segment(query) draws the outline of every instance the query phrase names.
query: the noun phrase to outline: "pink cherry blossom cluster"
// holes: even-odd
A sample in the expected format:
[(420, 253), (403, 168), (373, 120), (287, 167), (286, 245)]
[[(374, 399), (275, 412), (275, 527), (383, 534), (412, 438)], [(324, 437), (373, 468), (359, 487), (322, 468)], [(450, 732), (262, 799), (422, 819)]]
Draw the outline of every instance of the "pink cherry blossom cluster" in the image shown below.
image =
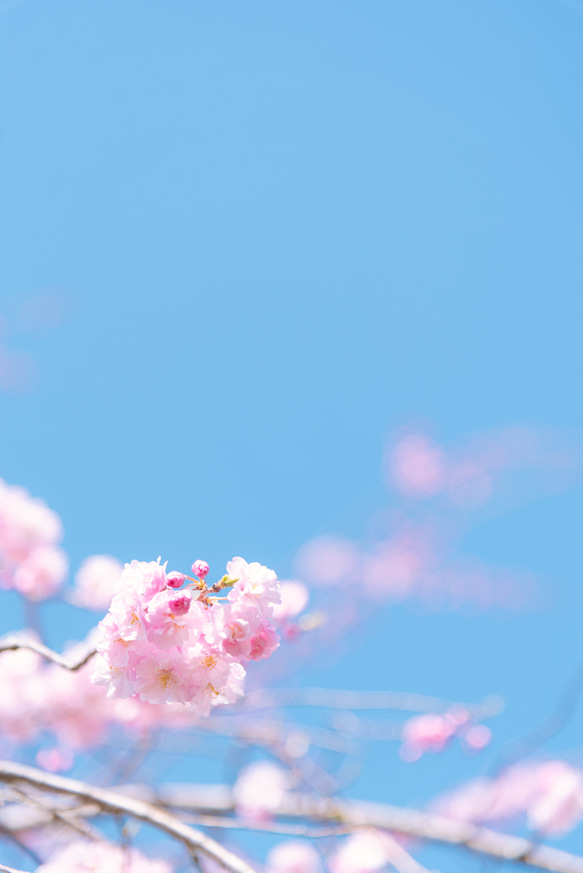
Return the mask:
[(444, 797), (437, 803), (437, 810), (442, 814), (456, 819), (478, 823), (506, 821), (524, 817), (529, 828), (541, 835), (555, 836), (567, 833), (583, 818), (583, 772), (560, 760), (522, 762), (506, 769), (496, 779), (478, 778)]
[(415, 716), (406, 721), (402, 730), (402, 737), (403, 743), (400, 749), (400, 757), (407, 762), (417, 761), (426, 752), (442, 752), (454, 737), (460, 738), (467, 751), (478, 751), (488, 745), (492, 736), (489, 728), (484, 725), (473, 722), (468, 711), (462, 707), (454, 707), (444, 714), (427, 713)]
[(134, 848), (125, 848), (102, 841), (89, 842), (84, 840), (76, 840), (66, 846), (55, 851), (49, 861), (39, 866), (36, 873), (103, 873), (171, 873), (171, 866), (166, 861), (149, 859)]
[(0, 585), (5, 588), (14, 588), (31, 600), (41, 600), (53, 595), (65, 580), (68, 569), (68, 558), (59, 546), (63, 533), (60, 518), (42, 500), (33, 498), (21, 487), (8, 485), (0, 479)]
[[(208, 564), (198, 561), (193, 565), (194, 579), (177, 572), (167, 573), (165, 564), (134, 561), (126, 565), (118, 583), (108, 614), (99, 625), (100, 631), (92, 681), (107, 686), (109, 697), (136, 698), (155, 704), (175, 703), (185, 705), (198, 715), (208, 715), (211, 707), (220, 704), (234, 703), (243, 694), (244, 662), (268, 658), (280, 643), (272, 622), (274, 606), (281, 600), (279, 580), (274, 572), (256, 562), (250, 564), (238, 556), (227, 565), (227, 575), (209, 589), (204, 580), (208, 572)], [(215, 596), (226, 587), (229, 591), (227, 598)], [(187, 577), (193, 584), (181, 588)]]

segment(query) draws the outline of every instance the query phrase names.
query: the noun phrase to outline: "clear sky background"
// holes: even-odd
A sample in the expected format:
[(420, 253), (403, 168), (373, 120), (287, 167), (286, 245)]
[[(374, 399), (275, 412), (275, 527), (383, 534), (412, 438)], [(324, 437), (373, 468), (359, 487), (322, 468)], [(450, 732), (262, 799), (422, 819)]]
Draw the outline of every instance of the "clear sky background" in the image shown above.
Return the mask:
[[(370, 507), (381, 503), (381, 452), (392, 427), (419, 416), (445, 441), (513, 423), (554, 429), (575, 444), (583, 426), (581, 398), (583, 291), (583, 2), (573, 0), (432, 0), (237, 2), (186, 0), (5, 0), (0, 6), (0, 303), (5, 349), (31, 354), (38, 371), (31, 389), (0, 396), (1, 477), (45, 498), (63, 517), (73, 570), (87, 554), (108, 552), (123, 560), (165, 557), (177, 568), (203, 556), (219, 569), (236, 553), (290, 573), (293, 553), (311, 536), (341, 528), (357, 537)], [(315, 667), (309, 679), (334, 687), (409, 689), (469, 700), (500, 691), (509, 706), (496, 727), (499, 744), (544, 716), (582, 654), (581, 531), (582, 489), (576, 486), (488, 515), (463, 545), (483, 560), (532, 570), (538, 575), (549, 607), (517, 617), (416, 614), (403, 606), (382, 613), (337, 666)], [(404, 802), (422, 802), (441, 787), (487, 767), (486, 758), (468, 761), (456, 753), (406, 766), (381, 749), (376, 775), (355, 793)], [(571, 750), (581, 744), (583, 711), (554, 747)], [(7, 626), (18, 606), (5, 594)], [(574, 834), (569, 845), (583, 852), (583, 838)]]

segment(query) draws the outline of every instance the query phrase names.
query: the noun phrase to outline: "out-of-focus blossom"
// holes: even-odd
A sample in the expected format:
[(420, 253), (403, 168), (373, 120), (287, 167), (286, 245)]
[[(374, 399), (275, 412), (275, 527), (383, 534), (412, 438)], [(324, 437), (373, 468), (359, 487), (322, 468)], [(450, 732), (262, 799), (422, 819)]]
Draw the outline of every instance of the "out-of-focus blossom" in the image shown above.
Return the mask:
[(302, 582), (298, 580), (289, 580), (281, 582), (281, 603), (274, 606), (273, 613), (273, 618), (277, 626), (283, 624), (301, 613), (305, 608), (309, 600), (309, 592), (307, 586)]
[(404, 435), (390, 449), (386, 457), (386, 463), (391, 479), (399, 491), (409, 497), (421, 499), (435, 496), (441, 493), (446, 487), (448, 468), (448, 459), (440, 446), (424, 433), (410, 433)]
[(278, 844), (270, 850), (267, 856), (265, 873), (321, 873), (322, 866), (319, 854), (311, 844), (300, 840), (289, 840)]
[(284, 801), (290, 786), (289, 774), (285, 770), (270, 762), (262, 761), (253, 763), (242, 769), (233, 789), (233, 794), (239, 814), (248, 817), (261, 820), (269, 819), (278, 809)]
[(96, 555), (88, 558), (83, 561), (75, 577), (75, 587), (71, 595), (71, 601), (77, 605), (91, 610), (100, 611), (108, 608), (111, 602), (116, 584), (120, 577), (124, 566), (114, 557), (107, 555)]
[(542, 762), (525, 762), (510, 767), (497, 778), (492, 780), (484, 778), (471, 782), (441, 799), (436, 806), (439, 812), (452, 818), (479, 823), (504, 821), (524, 817), (529, 827), (542, 835), (553, 836), (564, 834), (573, 828), (583, 817), (583, 772), (559, 760)]
[(359, 568), (359, 553), (354, 544), (347, 540), (335, 537), (320, 537), (310, 541), (299, 550), (296, 560), (298, 569), (301, 576), (316, 585), (331, 586), (348, 579), (354, 579), (355, 584), (359, 582), (357, 572)]
[(68, 568), (67, 556), (58, 545), (63, 535), (60, 519), (42, 500), (31, 498), (25, 489), (15, 486), (9, 486), (0, 479), (0, 584), (5, 588), (14, 588), (31, 600), (40, 600), (54, 595), (65, 579)]
[(331, 858), (328, 865), (331, 873), (374, 873), (374, 871), (380, 870), (388, 864), (390, 859), (383, 841), (383, 836), (373, 829), (359, 831), (347, 838), (336, 853)]
[(54, 773), (70, 770), (74, 763), (74, 758), (70, 751), (58, 748), (41, 748), (36, 755), (36, 762), (39, 767)]
[(80, 840), (71, 843), (58, 851), (46, 862), (38, 867), (36, 873), (172, 873), (171, 867), (165, 860), (148, 859), (135, 848), (125, 848), (102, 841), (89, 842), (84, 840)]
[(457, 737), (461, 739), (466, 749), (473, 751), (477, 751), (485, 747), (491, 739), (491, 731), (483, 725), (475, 724), (470, 721), (469, 713), (461, 707), (456, 707), (443, 714), (428, 713), (415, 716), (409, 719), (404, 725), (402, 731), (403, 744), (400, 750), (400, 755), (403, 760), (410, 762), (416, 761), (424, 754), (428, 752), (434, 753), (443, 751), (453, 738)]

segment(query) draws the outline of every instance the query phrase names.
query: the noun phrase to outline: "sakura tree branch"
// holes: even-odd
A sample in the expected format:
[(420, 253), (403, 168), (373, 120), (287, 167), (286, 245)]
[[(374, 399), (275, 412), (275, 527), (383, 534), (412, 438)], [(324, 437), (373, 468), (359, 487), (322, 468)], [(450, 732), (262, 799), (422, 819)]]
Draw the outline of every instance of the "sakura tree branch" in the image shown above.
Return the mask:
[[(426, 812), (384, 804), (336, 799), (315, 800), (311, 795), (292, 795), (276, 810), (274, 822), (260, 823), (233, 817), (235, 806), (230, 787), (223, 785), (163, 785), (157, 789), (144, 785), (126, 785), (108, 791), (9, 762), (0, 762), (0, 781), (25, 782), (40, 788), (63, 792), (95, 805), (75, 810), (78, 816), (90, 816), (102, 811), (122, 811), (149, 823), (218, 860), (215, 849), (225, 853), (221, 846), (179, 821), (175, 816), (191, 814), (198, 824), (213, 827), (244, 829), (318, 838), (343, 834), (369, 827), (422, 840), (455, 846), (502, 861), (511, 861), (554, 873), (583, 873), (583, 858), (530, 840)], [(35, 810), (35, 817), (13, 816), (9, 823), (4, 815), (0, 815), (4, 829), (16, 830), (51, 823), (46, 814), (43, 820)], [(250, 873), (251, 867), (236, 857), (236, 865), (219, 860), (233, 873)], [(213, 850), (203, 847), (199, 840), (207, 841)], [(171, 810), (174, 815), (170, 816), (157, 807)], [(406, 864), (403, 856), (399, 863)]]
[(6, 761), (0, 761), (0, 780), (10, 784), (30, 785), (45, 791), (52, 791), (73, 796), (81, 800), (97, 804), (101, 811), (107, 813), (124, 813), (153, 826), (182, 842), (191, 851), (203, 853), (232, 873), (256, 873), (249, 864), (204, 834), (183, 823), (173, 815), (139, 799), (127, 797), (110, 790), (98, 788), (87, 783), (55, 775), (27, 766)]
[(25, 873), (25, 871), (18, 870), (15, 868), (9, 867), (0, 863), (0, 873)]
[(91, 648), (76, 660), (71, 660), (56, 652), (36, 640), (12, 634), (0, 639), (0, 652), (15, 650), (24, 648), (35, 652), (45, 659), (71, 671), (77, 671), (89, 661), (96, 653), (96, 648)]
[[(578, 856), (522, 838), (465, 822), (460, 822), (430, 813), (386, 804), (335, 799), (316, 800), (308, 795), (290, 796), (276, 811), (277, 817), (315, 822), (330, 823), (347, 830), (356, 830), (363, 827), (371, 827), (424, 840), (462, 847), (474, 852), (501, 860), (518, 862), (555, 873), (583, 873), (583, 857)], [(232, 813), (236, 807), (228, 786), (166, 785), (156, 791), (146, 788), (150, 802), (157, 803), (175, 810), (179, 809), (210, 814)], [(126, 790), (140, 790), (128, 786)]]
[(452, 706), (462, 706), (469, 711), (472, 716), (479, 720), (497, 715), (503, 710), (503, 702), (500, 697), (495, 696), (487, 698), (478, 704), (467, 704), (409, 692), (364, 692), (315, 688), (290, 688), (292, 689), (260, 690), (248, 693), (236, 710), (250, 711), (287, 706), (302, 706), (349, 710), (360, 709), (381, 710), (395, 710), (424, 713), (445, 711)]

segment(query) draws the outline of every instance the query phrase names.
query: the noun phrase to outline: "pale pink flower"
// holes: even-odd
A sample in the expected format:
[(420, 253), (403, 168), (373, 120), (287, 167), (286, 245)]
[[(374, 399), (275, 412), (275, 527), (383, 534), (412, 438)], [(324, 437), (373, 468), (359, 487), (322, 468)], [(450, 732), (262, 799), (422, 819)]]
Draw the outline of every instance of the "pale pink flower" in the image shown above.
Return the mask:
[(227, 565), (227, 572), (230, 578), (237, 580), (229, 592), (228, 599), (232, 602), (240, 601), (243, 606), (248, 604), (256, 606), (264, 617), (268, 618), (272, 615), (274, 605), (281, 602), (281, 598), (279, 581), (275, 572), (257, 562), (247, 563), (242, 557), (235, 557)]
[(68, 559), (58, 545), (63, 534), (60, 518), (40, 500), (34, 499), (22, 488), (7, 485), (0, 479), (0, 584), (5, 588), (15, 588), (30, 599), (39, 600), (52, 596), (65, 580), (68, 568)]
[(274, 606), (273, 611), (273, 619), (276, 625), (281, 625), (285, 623), (302, 612), (305, 608), (309, 600), (309, 592), (307, 586), (302, 582), (298, 580), (289, 580), (281, 583), (281, 603)]
[(192, 697), (192, 681), (190, 672), (182, 654), (171, 652), (155, 659), (147, 657), (142, 658), (135, 666), (135, 677), (133, 685), (141, 700), (147, 701), (151, 703), (163, 703), (168, 702), (187, 703)]
[(266, 861), (266, 873), (321, 873), (322, 866), (319, 854), (308, 842), (297, 840), (288, 840), (278, 844), (269, 851)]
[(382, 836), (376, 831), (372, 829), (358, 831), (345, 840), (338, 851), (333, 855), (329, 862), (329, 870), (333, 873), (372, 873), (385, 867), (390, 859), (383, 842)]
[(420, 499), (436, 496), (445, 489), (448, 463), (442, 448), (424, 433), (412, 433), (403, 435), (392, 449), (387, 458), (387, 466), (392, 479), (398, 490), (407, 496)]
[(149, 859), (133, 848), (125, 848), (105, 842), (98, 841), (90, 842), (82, 840), (78, 840), (61, 849), (57, 850), (49, 861), (39, 866), (36, 873), (172, 873), (170, 865), (166, 861)]
[(172, 589), (167, 589), (155, 595), (150, 601), (147, 608), (146, 623), (148, 640), (164, 650), (178, 645), (186, 644), (190, 636), (190, 628), (185, 619), (192, 602), (192, 596), (188, 590), (178, 593)]
[(439, 812), (453, 818), (480, 823), (512, 820), (520, 816), (525, 817), (530, 828), (549, 836), (560, 835), (570, 831), (583, 817), (583, 773), (562, 761), (530, 762), (518, 763), (504, 771), (498, 778), (491, 780), (485, 778), (471, 782), (441, 799), (436, 806)]
[(443, 750), (456, 731), (456, 725), (454, 720), (441, 715), (428, 713), (412, 717), (403, 726), (402, 733), (403, 745), (400, 751), (401, 757), (409, 762), (419, 759), (425, 752), (438, 752)]
[(54, 595), (64, 582), (68, 569), (68, 558), (62, 549), (50, 546), (43, 546), (34, 550), (27, 558), (15, 568), (12, 575), (13, 585), (20, 593), (32, 600), (38, 601)]
[(267, 621), (263, 621), (259, 631), (251, 640), (251, 649), (248, 657), (252, 660), (261, 660), (266, 659), (272, 655), (279, 645), (279, 637), (272, 625)]
[(583, 817), (583, 773), (560, 761), (549, 761), (539, 767), (536, 776), (536, 789), (527, 809), (527, 821), (530, 828), (542, 834), (556, 836), (569, 832)]
[(71, 601), (77, 605), (87, 609), (98, 611), (109, 608), (116, 585), (120, 578), (123, 571), (123, 565), (115, 558), (108, 555), (94, 555), (84, 560), (80, 566), (75, 578), (75, 587), (71, 595)]
[(239, 814), (256, 819), (268, 819), (276, 812), (283, 803), (290, 787), (290, 778), (288, 773), (280, 767), (270, 762), (262, 761), (253, 763), (242, 769), (233, 789), (233, 794)]
[(303, 546), (298, 553), (296, 560), (298, 572), (310, 582), (316, 585), (327, 586), (333, 586), (353, 577), (355, 582), (359, 581), (358, 575), (361, 564), (361, 559), (357, 547), (348, 540), (330, 536), (324, 536), (313, 539)]
[(74, 760), (73, 756), (69, 750), (65, 750), (58, 748), (41, 748), (36, 755), (36, 763), (42, 768), (51, 772), (61, 772), (69, 770), (73, 766)]

